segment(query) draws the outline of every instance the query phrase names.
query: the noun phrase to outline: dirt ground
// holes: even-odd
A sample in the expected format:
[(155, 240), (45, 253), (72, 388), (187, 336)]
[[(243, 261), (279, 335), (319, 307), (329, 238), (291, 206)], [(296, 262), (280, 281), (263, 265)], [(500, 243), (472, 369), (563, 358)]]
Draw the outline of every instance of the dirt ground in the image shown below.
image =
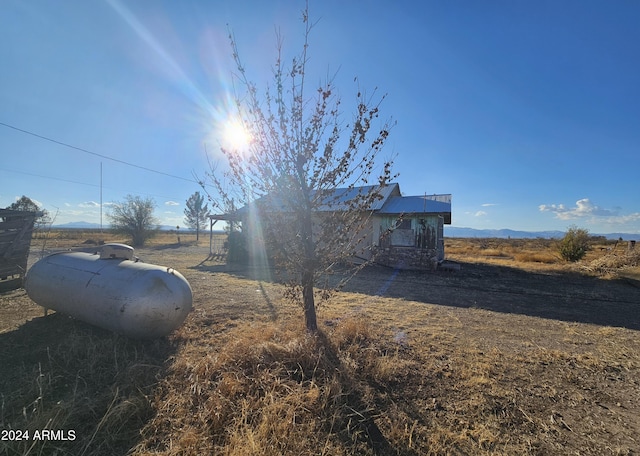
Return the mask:
[[(462, 263), (459, 271), (411, 272), (373, 266), (364, 270), (328, 303), (321, 304), (318, 311), (321, 327), (328, 330), (349, 315), (361, 315), (403, 347), (408, 347), (421, 365), (420, 374), (380, 398), (379, 420), (384, 431), (384, 407), (402, 407), (419, 436), (439, 432), (444, 454), (470, 454), (465, 438), (487, 454), (640, 454), (640, 289), (638, 281), (605, 279), (550, 268), (530, 270), (486, 263)], [(208, 257), (208, 246), (167, 245), (136, 250), (136, 254), (145, 262), (174, 267), (185, 275), (193, 288), (194, 306), (182, 332), (195, 325), (209, 325), (221, 342), (230, 337), (238, 321), (270, 321), (300, 317), (301, 310), (280, 300), (280, 287), (267, 269), (234, 267)], [(55, 329), (55, 314), (44, 317), (42, 308), (33, 303), (22, 289), (0, 295), (0, 351), (5, 353), (0, 362), (17, 362), (5, 352), (15, 346), (18, 333), (30, 324), (40, 336)], [(31, 264), (42, 254), (35, 249), (30, 259)]]

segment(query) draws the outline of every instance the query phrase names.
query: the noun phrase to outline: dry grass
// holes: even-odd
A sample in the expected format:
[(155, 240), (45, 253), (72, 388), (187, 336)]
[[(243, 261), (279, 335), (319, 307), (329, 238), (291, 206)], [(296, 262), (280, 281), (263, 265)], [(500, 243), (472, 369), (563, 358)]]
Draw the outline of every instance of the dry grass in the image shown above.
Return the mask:
[[(518, 239), (450, 238), (445, 241), (445, 250), (448, 258), (452, 260), (505, 265), (526, 269), (542, 269), (557, 270), (570, 269), (558, 253), (558, 241), (554, 239)], [(627, 251), (627, 244), (613, 241), (595, 243), (580, 264), (583, 270), (603, 274), (607, 272), (607, 264), (613, 264), (609, 269), (615, 269), (622, 266), (623, 262), (630, 263)], [(638, 248), (631, 256), (638, 256)]]
[(558, 256), (550, 252), (542, 251), (544, 252), (535, 252), (527, 251), (529, 252), (515, 253), (514, 258), (517, 262), (524, 263), (535, 263), (554, 264), (558, 263)]
[(501, 259), (505, 262), (518, 263), (544, 263), (551, 264), (561, 262), (559, 255), (555, 251), (555, 240), (539, 239), (526, 240), (518, 239), (462, 239), (454, 238), (446, 240), (445, 249), (448, 257), (452, 259), (477, 260), (483, 261), (487, 259)]
[[(55, 314), (47, 316), (20, 291), (0, 295), (0, 429), (74, 430), (76, 440), (0, 442), (0, 454), (16, 455), (37, 454), (83, 455), (316, 454), (486, 455), (503, 454), (634, 454), (639, 452), (640, 418), (640, 343), (637, 307), (640, 291), (621, 282), (580, 276), (581, 269), (566, 264), (518, 259), (518, 255), (553, 255), (536, 241), (450, 240), (449, 253), (464, 264), (459, 273), (400, 273), (383, 269), (366, 270), (319, 310), (321, 333), (313, 337), (302, 330), (301, 310), (281, 298), (281, 286), (265, 278), (265, 271), (234, 268), (206, 259), (209, 245), (157, 245), (136, 252), (146, 261), (173, 266), (185, 274), (194, 289), (194, 309), (183, 326), (167, 338), (148, 342), (130, 340)], [(613, 253), (596, 250), (581, 266)], [(602, 323), (617, 313), (616, 327)]]
[[(34, 232), (32, 240), (32, 249), (55, 249), (81, 245), (88, 246), (111, 242), (130, 243), (131, 240), (120, 234), (116, 234), (107, 229), (102, 231), (94, 229), (71, 229), (57, 230), (38, 230)], [(174, 245), (178, 245), (178, 234), (180, 239), (180, 244), (187, 246), (196, 244), (196, 234), (191, 232), (182, 232), (178, 233), (174, 230), (169, 231), (159, 231), (147, 241), (146, 247)], [(209, 244), (209, 232), (205, 231), (200, 233), (198, 244), (203, 246)], [(220, 236), (220, 234), (214, 232), (214, 236)]]
[[(0, 389), (2, 393), (2, 407), (0, 417), (0, 428), (28, 431), (31, 438), (25, 441), (0, 441), (0, 454), (124, 454), (137, 436), (136, 430), (154, 414), (147, 397), (152, 392), (169, 350), (168, 341), (137, 342), (101, 331), (88, 328), (60, 315), (51, 315), (45, 329), (40, 321), (32, 321), (13, 333), (4, 334), (2, 340), (3, 352), (0, 358), (3, 368)], [(63, 431), (66, 438), (70, 438), (69, 431), (74, 431), (73, 440), (35, 440), (36, 433), (46, 429)]]
[(625, 250), (621, 251), (617, 250), (607, 251), (605, 255), (594, 259), (583, 265), (584, 269), (592, 273), (596, 273), (601, 275), (608, 274), (616, 275), (622, 270), (640, 266), (640, 247), (633, 250)]
[[(206, 350), (204, 345), (188, 345), (179, 355), (158, 392), (155, 405), (158, 413), (143, 430), (144, 442), (135, 451), (146, 454), (230, 454), (237, 455), (260, 454), (339, 454), (368, 453), (370, 447), (385, 445), (384, 440), (373, 419), (370, 386), (367, 382), (367, 375), (373, 375), (378, 382), (390, 382), (407, 366), (397, 367), (393, 361), (380, 361), (389, 357), (368, 337), (369, 329), (363, 321), (350, 321), (328, 337), (323, 334), (311, 336), (302, 331), (299, 324), (280, 325), (257, 323), (242, 325), (234, 330), (237, 337), (225, 344), (215, 354)], [(208, 334), (202, 333), (198, 338), (206, 338)]]

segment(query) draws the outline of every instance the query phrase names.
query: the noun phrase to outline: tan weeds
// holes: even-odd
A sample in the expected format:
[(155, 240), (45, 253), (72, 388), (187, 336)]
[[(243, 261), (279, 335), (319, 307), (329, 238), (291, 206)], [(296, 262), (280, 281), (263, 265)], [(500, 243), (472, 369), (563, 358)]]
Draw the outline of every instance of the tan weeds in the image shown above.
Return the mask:
[[(381, 435), (376, 420), (378, 414), (370, 381), (386, 384), (402, 379), (415, 362), (400, 358), (377, 345), (366, 322), (360, 319), (350, 319), (332, 329), (327, 334), (309, 335), (296, 324), (255, 323), (242, 325), (233, 330), (236, 336), (215, 353), (202, 350), (202, 346), (190, 345), (183, 348), (170, 368), (167, 377), (160, 387), (154, 403), (158, 414), (141, 431), (144, 439), (133, 454), (224, 454), (237, 455), (262, 454), (370, 454), (390, 445)], [(398, 438), (405, 436), (405, 431), (397, 432)]]

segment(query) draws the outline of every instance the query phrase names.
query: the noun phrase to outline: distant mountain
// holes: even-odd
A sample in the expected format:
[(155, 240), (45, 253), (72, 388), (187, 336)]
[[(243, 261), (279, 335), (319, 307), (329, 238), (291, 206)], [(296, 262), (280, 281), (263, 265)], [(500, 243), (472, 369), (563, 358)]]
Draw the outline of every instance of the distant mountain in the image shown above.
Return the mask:
[[(53, 228), (58, 229), (100, 229), (100, 224), (96, 223), (81, 221), (76, 222), (71, 222), (63, 224), (55, 225), (54, 224)], [(160, 225), (159, 228), (162, 231), (167, 231), (174, 230), (177, 228), (175, 226), (165, 225)], [(188, 228), (181, 227), (179, 232), (185, 232), (189, 233), (192, 231)], [(106, 224), (102, 228), (106, 230), (110, 229), (110, 225)]]
[[(176, 230), (176, 226), (172, 225), (159, 225), (159, 230), (164, 231), (174, 231)], [(190, 229), (181, 226), (179, 230), (181, 232), (190, 232)], [(205, 230), (200, 230), (203, 231)]]
[[(479, 229), (460, 227), (444, 226), (444, 233), (446, 237), (475, 238), (505, 238), (527, 239), (542, 238), (549, 239), (553, 238), (560, 239), (566, 234), (562, 231), (520, 231), (508, 229)], [(53, 226), (57, 229), (100, 229), (100, 225), (96, 223), (81, 221)], [(591, 233), (594, 235), (599, 235), (604, 236), (608, 239), (640, 240), (640, 234), (620, 233), (599, 234)], [(166, 231), (175, 230), (175, 226), (161, 225), (159, 230)], [(185, 227), (181, 227), (179, 232), (184, 233), (196, 232)], [(109, 229), (109, 225), (104, 225), (102, 229)], [(205, 228), (202, 232), (209, 231)]]
[(627, 240), (640, 240), (640, 234), (620, 233), (611, 233), (603, 235), (605, 236), (609, 239), (619, 239), (621, 238), (626, 241)]
[[(100, 229), (100, 224), (96, 223), (81, 221), (76, 222), (70, 222), (65, 224), (55, 225), (52, 227), (58, 229)], [(103, 228), (109, 228), (104, 226)]]
[[(558, 239), (563, 237), (565, 233), (562, 231), (539, 231), (535, 232), (523, 231), (519, 231), (507, 229), (478, 229), (458, 227), (444, 226), (444, 233), (446, 237), (477, 238), (518, 238), (522, 239), (543, 238), (547, 239), (556, 238)], [(599, 234), (591, 233), (597, 236), (604, 236), (608, 239), (613, 239), (634, 240), (640, 238), (640, 234), (620, 233)]]

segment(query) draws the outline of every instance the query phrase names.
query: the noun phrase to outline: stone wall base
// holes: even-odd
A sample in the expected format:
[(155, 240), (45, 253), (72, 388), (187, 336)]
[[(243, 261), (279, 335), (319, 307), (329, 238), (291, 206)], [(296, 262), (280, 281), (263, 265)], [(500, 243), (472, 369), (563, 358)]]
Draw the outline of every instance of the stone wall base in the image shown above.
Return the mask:
[(412, 247), (389, 247), (378, 249), (374, 254), (374, 261), (379, 264), (399, 269), (414, 270), (436, 270), (438, 265), (438, 251), (435, 249), (423, 249)]

